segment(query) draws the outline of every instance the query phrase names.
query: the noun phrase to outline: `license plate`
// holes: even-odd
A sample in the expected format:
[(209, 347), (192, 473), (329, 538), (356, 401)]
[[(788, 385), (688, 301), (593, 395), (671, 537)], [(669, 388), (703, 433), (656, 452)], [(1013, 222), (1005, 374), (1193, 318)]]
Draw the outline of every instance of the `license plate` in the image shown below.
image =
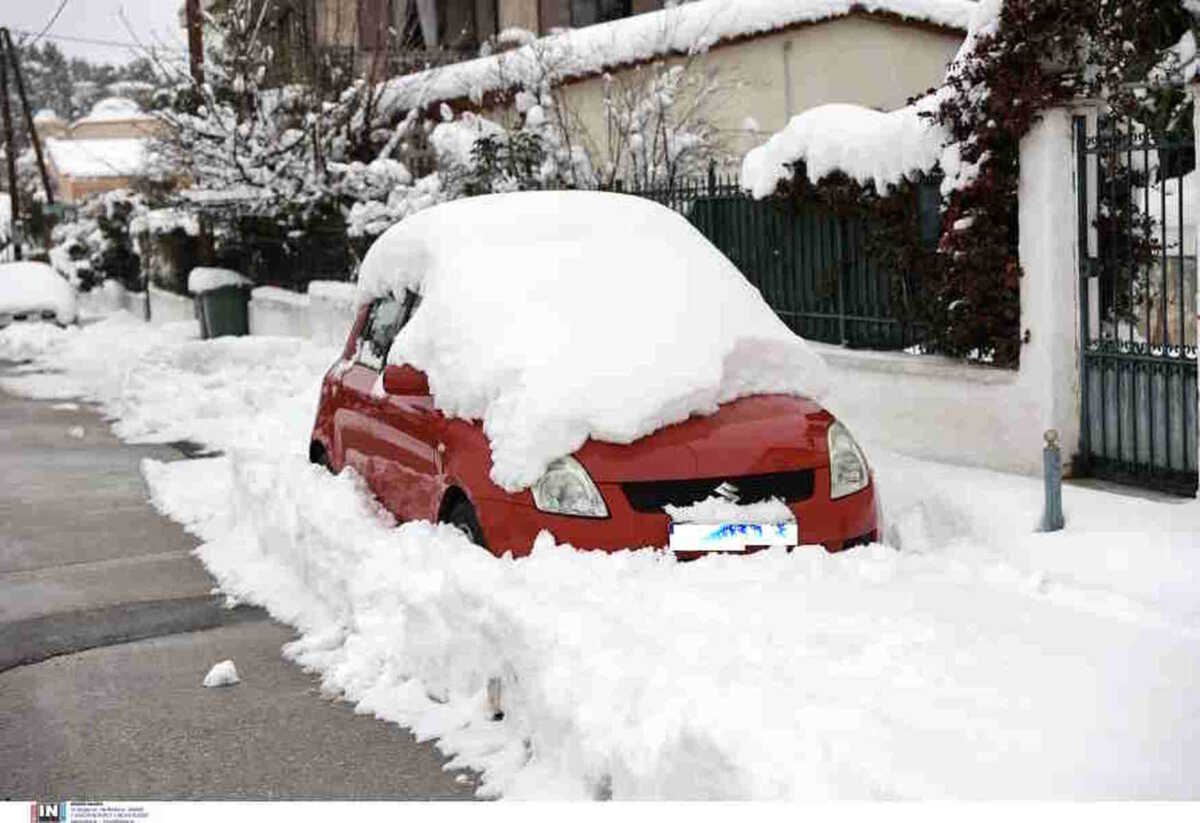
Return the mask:
[(763, 524), (731, 523), (720, 524), (674, 523), (670, 525), (669, 549), (675, 552), (745, 552), (749, 547), (798, 546), (798, 528), (796, 522)]

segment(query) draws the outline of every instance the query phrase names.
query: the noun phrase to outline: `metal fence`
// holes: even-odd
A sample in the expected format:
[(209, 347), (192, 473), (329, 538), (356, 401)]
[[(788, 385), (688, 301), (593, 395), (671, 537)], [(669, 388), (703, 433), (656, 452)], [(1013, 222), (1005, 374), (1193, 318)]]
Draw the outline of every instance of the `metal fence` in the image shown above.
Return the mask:
[(867, 239), (870, 227), (864, 217), (841, 215), (819, 205), (798, 204), (791, 199), (754, 200), (735, 180), (710, 174), (707, 180), (693, 180), (660, 187), (617, 189), (661, 203), (685, 215), (760, 291), (767, 302), (792, 330), (808, 339), (853, 347), (903, 349), (920, 345), (925, 333), (921, 325), (905, 321), (894, 300), (893, 276), (869, 259)]
[(1106, 121), (1097, 133), (1089, 134), (1083, 117), (1076, 120), (1080, 232), (1081, 413), (1080, 466), (1096, 475), (1189, 495), (1197, 490), (1197, 369), (1196, 324), (1189, 307), (1196, 305), (1196, 216), (1186, 213), (1194, 206), (1187, 194), (1195, 164), (1193, 140), (1139, 132), (1127, 122)]

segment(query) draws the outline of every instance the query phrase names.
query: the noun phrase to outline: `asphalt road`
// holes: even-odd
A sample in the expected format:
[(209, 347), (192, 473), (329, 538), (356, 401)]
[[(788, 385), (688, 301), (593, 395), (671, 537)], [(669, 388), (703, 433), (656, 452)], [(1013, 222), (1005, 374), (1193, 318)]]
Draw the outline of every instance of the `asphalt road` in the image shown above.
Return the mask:
[[(187, 447), (132, 447), (118, 442), (99, 415), (87, 407), (57, 410), (53, 402), (21, 399), (0, 391), (0, 800), (62, 799), (471, 799), (476, 776), (442, 769), (446, 759), (429, 743), (420, 743), (399, 727), (355, 714), (350, 706), (322, 697), (316, 679), (280, 658), (280, 649), (294, 634), (254, 608), (224, 609), (204, 568), (189, 554), (196, 541), (150, 507), (138, 466), (142, 458), (186, 459)], [(233, 658), (243, 682), (228, 688), (204, 689), (200, 682), (213, 663)]]

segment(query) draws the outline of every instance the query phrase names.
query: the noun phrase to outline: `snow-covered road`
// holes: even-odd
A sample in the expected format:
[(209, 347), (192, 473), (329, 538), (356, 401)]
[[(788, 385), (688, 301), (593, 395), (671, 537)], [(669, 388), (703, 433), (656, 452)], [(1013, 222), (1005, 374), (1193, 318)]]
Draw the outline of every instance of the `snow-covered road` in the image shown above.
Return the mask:
[[(36, 357), (27, 373), (0, 381), (5, 390), (46, 397), (86, 397), (104, 405), (121, 437), (143, 442), (196, 441), (225, 451), (220, 458), (143, 465), (156, 505), (205, 540), (198, 553), (230, 598), (262, 604), (301, 633), (284, 654), (322, 673), (327, 688), (382, 718), (404, 724), (484, 773), (483, 792), (507, 797), (838, 798), (1200, 797), (1200, 504), (1153, 501), (1073, 487), (1064, 491), (1068, 530), (1057, 535), (1036, 535), (1041, 480), (926, 463), (869, 444), (885, 506), (889, 543), (832, 556), (818, 550), (711, 558), (685, 565), (656, 552), (582, 553), (544, 539), (525, 560), (495, 559), (447, 528), (417, 522), (396, 528), (349, 472), (334, 478), (305, 461), (317, 383), (337, 353), (303, 341), (256, 338), (195, 342), (192, 324), (150, 328), (125, 314), (80, 329), (34, 326), (0, 331), (0, 358)], [(506, 718), (490, 722), (483, 692), (489, 676), (503, 678)]]

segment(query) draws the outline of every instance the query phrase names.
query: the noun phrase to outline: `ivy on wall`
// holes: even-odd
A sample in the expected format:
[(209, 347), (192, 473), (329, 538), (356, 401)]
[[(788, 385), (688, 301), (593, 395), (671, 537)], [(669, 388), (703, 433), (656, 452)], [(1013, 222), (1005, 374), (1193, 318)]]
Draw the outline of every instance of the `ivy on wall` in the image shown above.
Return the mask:
[[(962, 165), (975, 173), (941, 202), (940, 240), (931, 241), (922, 221), (922, 182), (905, 181), (881, 193), (836, 172), (810, 184), (802, 162), (778, 194), (864, 216), (871, 224), (868, 253), (891, 275), (891, 303), (898, 320), (920, 329), (924, 350), (1014, 368), (1028, 335), (1021, 327), (1019, 290), (1022, 273), (1018, 253), (1019, 144), (1045, 110), (1082, 98), (1104, 99), (1115, 118), (1132, 119), (1155, 133), (1191, 137), (1191, 103), (1179, 85), (1145, 83), (1170, 68), (1165, 54), (1194, 23), (1190, 13), (1176, 0), (1002, 0), (995, 23), (974, 34), (974, 44), (951, 68), (940, 106), (925, 115), (942, 127), (957, 147)], [(1144, 216), (1108, 211), (1107, 218), (1144, 226)]]

